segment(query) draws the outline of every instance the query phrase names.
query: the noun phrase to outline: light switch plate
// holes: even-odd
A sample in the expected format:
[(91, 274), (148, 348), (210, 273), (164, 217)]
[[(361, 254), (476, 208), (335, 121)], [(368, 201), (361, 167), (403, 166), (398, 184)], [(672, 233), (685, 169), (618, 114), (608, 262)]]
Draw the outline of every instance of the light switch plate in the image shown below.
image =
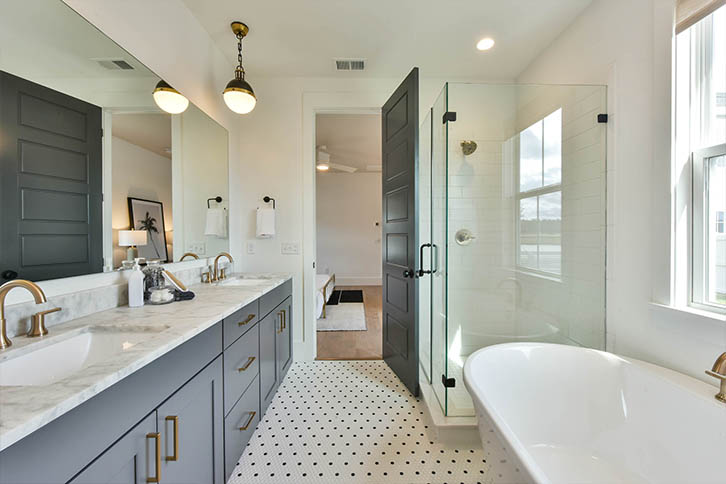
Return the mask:
[(254, 255), (256, 250), (256, 245), (255, 241), (250, 241), (252, 240), (248, 241), (247, 242), (247, 254), (250, 255)]
[(203, 242), (194, 242), (189, 245), (188, 250), (189, 252), (193, 252), (197, 254), (198, 255), (202, 255), (206, 254), (206, 244)]
[(283, 242), (281, 245), (281, 253), (287, 255), (298, 255), (300, 252), (300, 246), (298, 242)]

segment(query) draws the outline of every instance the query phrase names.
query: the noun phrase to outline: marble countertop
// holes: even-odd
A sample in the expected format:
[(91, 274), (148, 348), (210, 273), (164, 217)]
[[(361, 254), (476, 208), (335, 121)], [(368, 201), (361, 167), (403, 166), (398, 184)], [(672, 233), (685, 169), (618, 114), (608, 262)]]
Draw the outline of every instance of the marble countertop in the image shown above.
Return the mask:
[(94, 331), (115, 330), (144, 334), (137, 343), (105, 361), (84, 367), (67, 377), (47, 385), (29, 386), (0, 386), (0, 451), (81, 404), (127, 376), (184, 343), (242, 307), (290, 279), (289, 274), (267, 273), (263, 274), (242, 274), (237, 277), (252, 279), (264, 279), (263, 283), (245, 286), (200, 284), (189, 288), (197, 294), (193, 300), (176, 302), (165, 305), (146, 305), (140, 308), (119, 307), (70, 321), (51, 328), (49, 334), (41, 339), (22, 337), (14, 338), (12, 347), (0, 352), (0, 363), (28, 353), (41, 346), (49, 345), (88, 330)]

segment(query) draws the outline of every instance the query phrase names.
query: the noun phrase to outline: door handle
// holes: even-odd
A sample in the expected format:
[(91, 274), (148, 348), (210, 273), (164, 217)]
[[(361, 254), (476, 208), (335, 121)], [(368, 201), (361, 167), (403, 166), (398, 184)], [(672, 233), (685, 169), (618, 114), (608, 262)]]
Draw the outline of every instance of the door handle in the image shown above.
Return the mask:
[(165, 421), (173, 421), (173, 446), (174, 450), (172, 456), (166, 456), (165, 459), (167, 461), (177, 461), (178, 457), (179, 439), (178, 440), (179, 432), (179, 416), (166, 416)]
[(420, 246), (419, 261), (420, 267), (421, 267), (417, 272), (418, 277), (422, 277), (426, 274), (431, 274), (433, 270), (425, 270), (423, 269), (424, 265), (424, 248), (431, 248), (433, 244), (429, 243), (425, 243)]
[(403, 276), (405, 278), (414, 278), (415, 274), (415, 271), (412, 269), (406, 269), (405, 271), (404, 269)]
[(155, 450), (156, 454), (155, 461), (155, 476), (151, 477), (147, 477), (146, 482), (149, 483), (160, 483), (161, 456), (160, 433), (157, 432), (153, 433), (148, 433), (146, 436), (147, 439), (155, 439)]
[(282, 315), (282, 330), (286, 329), (286, 311), (284, 308), (282, 311), (281, 309)]

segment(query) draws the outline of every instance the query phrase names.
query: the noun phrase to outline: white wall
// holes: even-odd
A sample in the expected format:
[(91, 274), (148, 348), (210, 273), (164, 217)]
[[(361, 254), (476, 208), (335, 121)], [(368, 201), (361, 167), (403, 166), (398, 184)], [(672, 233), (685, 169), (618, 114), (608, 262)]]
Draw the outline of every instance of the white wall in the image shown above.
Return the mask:
[[(113, 185), (112, 198), (113, 262), (115, 268), (119, 267), (122, 260), (126, 259), (126, 247), (118, 247), (118, 231), (130, 228), (127, 197), (133, 197), (159, 201), (163, 203), (165, 227), (167, 232), (173, 229), (172, 216), (171, 160), (117, 137), (112, 137), (112, 151), (113, 155), (112, 174)], [(172, 255), (172, 245), (168, 239), (167, 244), (168, 253)]]
[(318, 273), (335, 273), (337, 285), (380, 285), (382, 268), (381, 253), (381, 229), (380, 222), (382, 211), (381, 182), (381, 173), (319, 173), (316, 178), (317, 268)]
[(523, 72), (517, 81), (537, 83), (606, 83), (608, 87), (608, 108), (610, 116), (608, 131), (607, 336), (609, 350), (669, 367), (707, 381), (703, 372), (726, 347), (726, 324), (722, 318), (711, 318), (653, 304), (670, 303), (671, 231), (672, 202), (670, 196), (671, 152), (671, 60), (674, 0), (595, 0), (579, 18)]

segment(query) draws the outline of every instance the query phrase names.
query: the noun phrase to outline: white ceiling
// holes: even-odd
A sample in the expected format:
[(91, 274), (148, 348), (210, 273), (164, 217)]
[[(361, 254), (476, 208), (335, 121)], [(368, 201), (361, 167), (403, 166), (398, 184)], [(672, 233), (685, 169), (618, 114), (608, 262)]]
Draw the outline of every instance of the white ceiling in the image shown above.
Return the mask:
[[(381, 119), (379, 114), (317, 114), (316, 119), (316, 146), (326, 145), (326, 150), (330, 155), (330, 163), (349, 166), (355, 168), (360, 172), (367, 172), (369, 165), (381, 165)], [(339, 171), (332, 167), (330, 171), (334, 172)]]
[[(236, 0), (183, 0), (231, 61), (236, 63), (236, 40), (229, 27), (230, 21), (239, 20), (249, 24), (250, 33), (243, 43), (244, 65), (251, 80), (258, 76), (346, 76), (403, 77), (413, 65), (421, 67), (422, 76), (433, 77), (513, 80), (592, 0), (394, 0), (341, 1), (337, 0), (294, 0), (243, 2)], [(332, 58), (367, 58), (367, 68), (364, 73), (334, 72)], [(475, 50), (476, 42), (485, 35), (494, 38), (497, 44), (488, 53)]]
[(171, 159), (171, 152), (166, 152), (165, 149), (171, 149), (171, 115), (164, 113), (140, 113), (136, 114), (113, 114), (112, 121), (112, 132), (114, 137), (117, 137), (167, 158)]

